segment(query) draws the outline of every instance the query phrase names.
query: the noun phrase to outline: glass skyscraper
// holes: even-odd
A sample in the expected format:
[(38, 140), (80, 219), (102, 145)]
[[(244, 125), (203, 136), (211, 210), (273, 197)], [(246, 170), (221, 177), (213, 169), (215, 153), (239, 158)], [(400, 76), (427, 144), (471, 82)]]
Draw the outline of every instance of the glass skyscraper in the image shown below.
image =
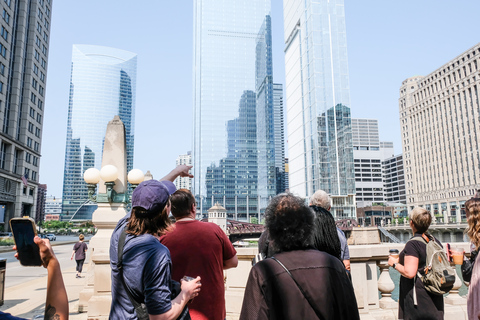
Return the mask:
[(348, 65), (344, 5), (344, 0), (284, 0), (284, 23), (287, 115), (289, 150), (289, 183), (290, 191), (304, 197), (310, 197), (316, 190), (323, 189), (332, 196), (332, 212), (336, 218), (355, 217), (355, 181), (350, 107)]
[(193, 158), (194, 181), (193, 190), (199, 204), (200, 212), (204, 213), (217, 201), (226, 208), (229, 217), (245, 220), (250, 216), (260, 217), (269, 199), (277, 193), (277, 171), (284, 172), (284, 160), (278, 163), (277, 159), (285, 158), (276, 156), (277, 144), (283, 143), (283, 134), (277, 134), (275, 126), (278, 105), (274, 105), (274, 97), (272, 59), (272, 43), (270, 10), (271, 4), (269, 0), (248, 1), (244, 0), (196, 0), (194, 4), (194, 141), (192, 154)]
[(103, 145), (107, 124), (117, 114), (125, 125), (127, 158), (127, 172), (133, 169), (135, 100), (137, 56), (133, 53), (118, 49), (100, 46), (88, 45), (73, 45), (67, 129), (62, 206), (62, 214), (75, 215), (75, 219), (91, 219), (91, 215), (97, 206), (86, 203), (88, 196), (87, 188), (82, 176), (86, 169), (93, 167), (101, 169)]

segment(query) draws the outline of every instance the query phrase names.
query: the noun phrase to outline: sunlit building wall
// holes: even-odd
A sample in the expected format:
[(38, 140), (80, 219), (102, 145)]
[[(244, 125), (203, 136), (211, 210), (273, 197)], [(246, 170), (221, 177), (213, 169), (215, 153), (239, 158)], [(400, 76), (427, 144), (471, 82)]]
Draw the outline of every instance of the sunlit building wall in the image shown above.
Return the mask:
[(479, 146), (480, 118), (479, 90), (480, 84), (479, 68), (480, 64), (480, 44), (477, 44), (426, 76), (416, 76), (404, 80), (400, 88), (399, 108), (408, 210), (410, 211), (417, 206), (423, 206), (442, 221), (465, 220), (464, 204), (466, 200), (470, 199), (480, 187), (480, 150)]
[(101, 169), (103, 145), (107, 124), (117, 114), (125, 125), (126, 139), (127, 165), (127, 172), (131, 170), (133, 166), (135, 101), (137, 57), (134, 53), (118, 49), (92, 45), (73, 45), (67, 126), (67, 131), (62, 202), (62, 214), (73, 216), (79, 220), (89, 220), (96, 206), (88, 203), (88, 197), (87, 186), (83, 179), (84, 171), (92, 167)]
[(277, 133), (278, 113), (274, 106), (274, 91), (272, 59), (272, 43), (270, 10), (271, 4), (269, 0), (248, 1), (244, 0), (194, 0), (194, 131), (192, 152), (194, 181), (193, 190), (199, 204), (199, 212), (204, 214), (217, 202), (227, 209), (228, 217), (246, 220), (253, 216), (260, 218), (268, 202), (277, 192), (278, 173), (284, 171), (283, 160), (278, 161), (279, 143), (277, 139), (282, 135)]
[[(177, 190), (180, 189), (184, 189), (191, 190), (191, 178), (187, 177), (177, 177), (174, 182), (175, 185)], [(190, 150), (189, 152), (188, 150), (187, 154), (179, 155), (176, 160), (176, 166), (183, 165), (191, 166), (192, 164), (192, 158)]]
[(348, 67), (344, 4), (343, 0), (320, 1), (306, 0), (284, 0), (285, 71), (286, 75), (286, 100), (289, 156), (289, 183), (290, 191), (303, 197), (310, 197), (316, 190), (323, 189), (332, 196), (332, 212), (336, 218), (356, 217), (355, 200), (355, 183), (351, 123)]
[(52, 0), (29, 1), (25, 0), (0, 1), (0, 8), (2, 16), (0, 35), (0, 151), (0, 224), (3, 224), (5, 231), (9, 229), (8, 221), (14, 217), (29, 216), (35, 219), (37, 211), (37, 197), (42, 194), (39, 185), (39, 173), (43, 127), (47, 78), (47, 71), (49, 51), (50, 30), (52, 13)]

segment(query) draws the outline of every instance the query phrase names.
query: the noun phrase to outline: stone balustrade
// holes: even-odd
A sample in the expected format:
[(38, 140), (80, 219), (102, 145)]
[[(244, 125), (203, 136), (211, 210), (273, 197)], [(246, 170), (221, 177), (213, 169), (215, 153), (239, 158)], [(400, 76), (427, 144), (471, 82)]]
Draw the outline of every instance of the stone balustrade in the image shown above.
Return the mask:
[[(390, 275), (390, 269), (387, 263), (389, 249), (403, 250), (404, 244), (379, 244), (377, 245), (354, 245), (350, 247), (352, 279), (360, 315), (362, 319), (397, 319), (398, 303), (391, 298), (396, 286)], [(251, 261), (257, 253), (257, 248), (237, 248), (239, 263), (237, 268), (225, 270), (226, 290), (226, 301), (227, 319), (238, 319), (243, 300), (244, 291), (251, 267)], [(466, 298), (459, 295), (458, 290), (462, 284), (458, 274), (454, 287), (445, 299), (445, 320), (452, 319), (458, 320), (467, 319), (466, 304)], [(461, 247), (469, 254), (470, 248), (469, 243), (452, 243), (452, 247)]]

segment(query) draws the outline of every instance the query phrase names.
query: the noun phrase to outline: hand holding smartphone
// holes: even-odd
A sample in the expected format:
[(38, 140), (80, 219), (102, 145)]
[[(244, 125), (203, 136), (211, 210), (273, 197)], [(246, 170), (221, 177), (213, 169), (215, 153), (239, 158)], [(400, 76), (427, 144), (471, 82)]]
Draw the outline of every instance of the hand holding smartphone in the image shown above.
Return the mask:
[(42, 261), (38, 245), (34, 242), (34, 238), (36, 234), (35, 222), (29, 218), (12, 218), (10, 221), (10, 226), (13, 234), (16, 247), (18, 254), (18, 258), (23, 266), (42, 266)]

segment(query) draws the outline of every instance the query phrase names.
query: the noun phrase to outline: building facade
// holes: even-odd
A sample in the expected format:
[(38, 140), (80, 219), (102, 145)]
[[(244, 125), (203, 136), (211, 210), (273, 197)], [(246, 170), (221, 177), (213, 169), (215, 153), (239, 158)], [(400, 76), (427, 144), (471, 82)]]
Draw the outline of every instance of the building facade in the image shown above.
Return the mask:
[[(180, 189), (186, 189), (191, 191), (191, 185), (192, 187), (191, 178), (187, 177), (177, 177), (174, 182), (175, 185), (177, 190)], [(191, 151), (188, 151), (187, 154), (179, 155), (176, 160), (176, 166), (183, 165), (191, 166), (192, 164), (192, 160)]]
[(61, 198), (51, 197), (47, 197), (45, 203), (45, 214), (51, 214), (60, 215), (62, 212), (62, 200)]
[(207, 210), (217, 202), (226, 209), (229, 218), (248, 220), (250, 216), (260, 217), (270, 198), (278, 192), (277, 183), (284, 169), (284, 156), (278, 154), (282, 150), (280, 146), (283, 142), (281, 112), (282, 104), (279, 97), (281, 87), (273, 84), (271, 20), (270, 15), (271, 0), (246, 1), (242, 0), (194, 0), (194, 124), (192, 158), (194, 179), (192, 189), (199, 205), (199, 213), (206, 216)]
[(384, 202), (384, 189), (382, 175), (382, 152), (380, 146), (378, 126), (378, 120), (374, 119), (352, 119), (353, 146), (355, 171), (356, 199), (358, 208), (369, 206)]
[(403, 158), (402, 154), (385, 159), (382, 163), (382, 167), (384, 187), (384, 193), (385, 201), (391, 203), (403, 204), (406, 205), (406, 199), (405, 176), (404, 171)]
[(480, 77), (478, 72), (480, 65), (480, 45), (479, 43), (424, 77), (418, 76), (407, 79), (403, 82), (400, 88), (399, 108), (408, 210), (410, 211), (417, 206), (423, 206), (442, 221), (457, 221), (465, 219), (464, 206), (465, 201), (471, 198), (480, 187), (480, 153), (478, 133), (480, 129), (480, 112), (479, 95)]
[(47, 185), (45, 184), (39, 184), (37, 189), (36, 210), (35, 217), (35, 221), (37, 224), (43, 221), (44, 221), (45, 215), (45, 209), (47, 190)]
[(87, 186), (83, 179), (84, 171), (92, 167), (101, 168), (103, 149), (103, 142), (108, 122), (117, 114), (125, 125), (126, 139), (127, 165), (127, 172), (133, 168), (134, 133), (134, 124), (136, 81), (137, 55), (133, 53), (118, 49), (100, 46), (88, 45), (73, 45), (67, 129), (62, 205), (62, 214), (69, 216), (75, 215), (75, 219), (89, 220), (96, 206), (88, 202)]
[(8, 221), (14, 217), (29, 216), (35, 219), (37, 210), (37, 201), (39, 181), (39, 169), (41, 153), (41, 142), (43, 130), (43, 119), (45, 104), (45, 97), (51, 16), (52, 12), (52, 0), (33, 1), (29, 0), (9, 0), (0, 2), (0, 9), (2, 13), (0, 37), (0, 118), (1, 129), (0, 140), (0, 223), (5, 223), (4, 229), (9, 230)]
[(303, 197), (310, 197), (316, 190), (323, 189), (332, 196), (332, 212), (336, 218), (352, 218), (356, 217), (355, 202), (355, 179), (351, 125), (349, 83), (344, 5), (343, 0), (326, 1), (298, 0), (284, 0), (284, 24), (287, 114), (289, 159), (289, 183), (290, 191)]

